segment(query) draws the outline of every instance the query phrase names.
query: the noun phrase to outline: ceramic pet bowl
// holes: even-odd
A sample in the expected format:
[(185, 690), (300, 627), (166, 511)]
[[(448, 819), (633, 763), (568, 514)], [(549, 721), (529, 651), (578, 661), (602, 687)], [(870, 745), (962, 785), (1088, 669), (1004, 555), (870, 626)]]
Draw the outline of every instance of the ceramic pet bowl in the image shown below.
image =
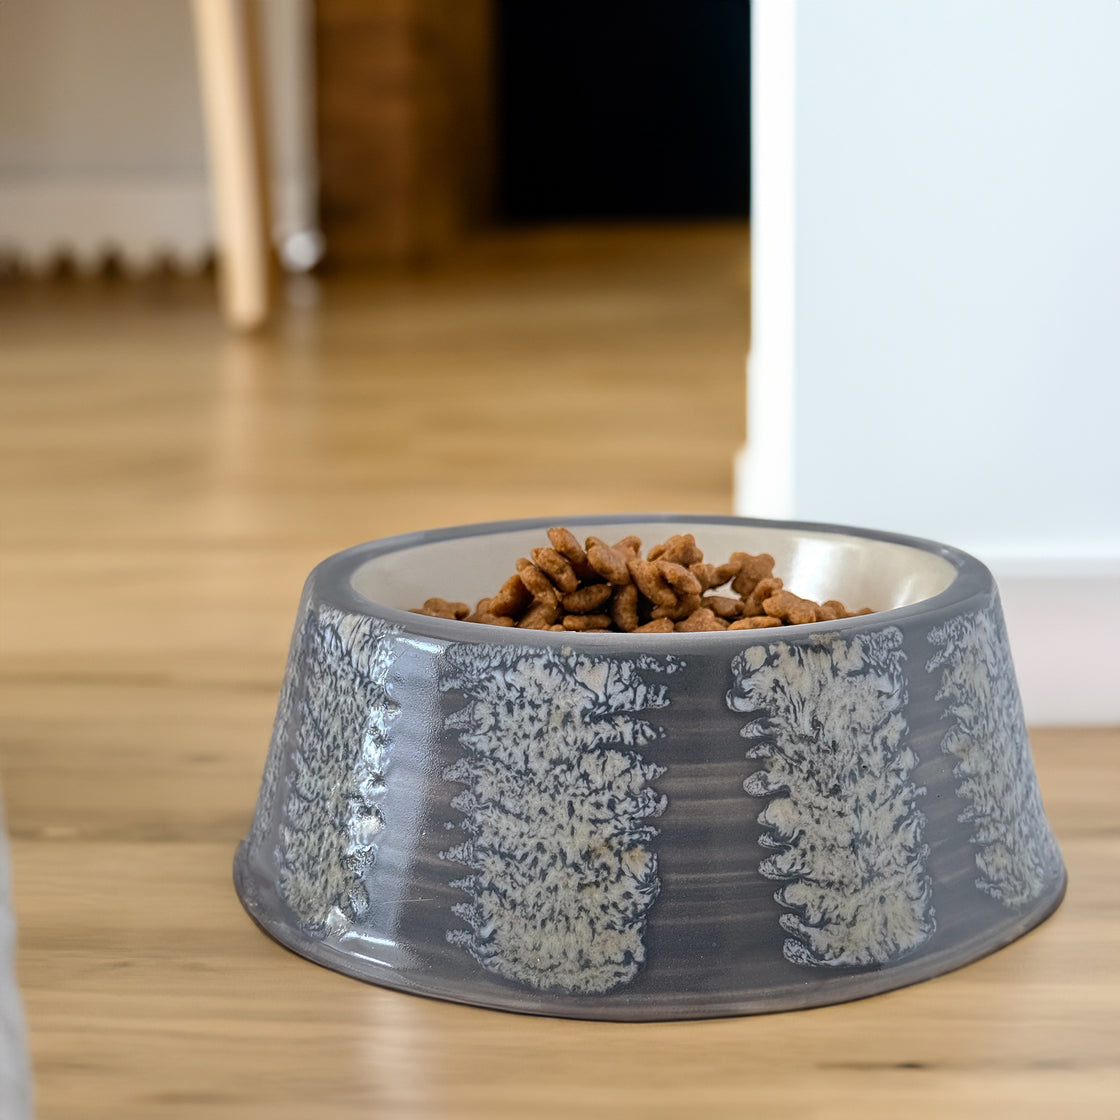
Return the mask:
[(850, 528), (712, 517), (647, 515), (562, 521), (579, 537), (639, 535), (647, 547), (677, 533), (693, 533), (708, 559), (718, 562), (736, 551), (772, 553), (787, 587), (806, 597), (872, 607), (877, 613), (833, 622), (717, 633), (578, 634), (505, 628), (407, 613), (432, 595), (468, 601), (492, 594), (556, 521), (507, 522), (411, 534), (357, 546), (318, 565), (304, 591), (254, 823), (235, 860), (236, 889), (250, 914), (273, 938), (319, 964), (376, 984), (476, 1005), (557, 1016), (628, 1020), (706, 1017), (810, 1007), (870, 995), (935, 976), (1001, 948), (1043, 920), (1061, 901), (1066, 875), (1039, 796), (997, 593), (990, 573), (969, 555), (931, 542)]

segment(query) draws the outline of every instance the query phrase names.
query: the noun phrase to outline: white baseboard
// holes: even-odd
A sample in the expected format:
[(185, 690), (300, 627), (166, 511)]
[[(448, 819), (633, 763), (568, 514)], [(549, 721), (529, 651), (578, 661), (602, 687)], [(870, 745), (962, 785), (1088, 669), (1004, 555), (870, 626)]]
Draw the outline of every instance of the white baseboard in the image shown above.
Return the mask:
[(213, 247), (213, 228), (206, 180), (175, 178), (60, 178), (34, 177), (0, 183), (0, 252), (14, 256), (21, 264), (35, 272), (50, 267), (57, 258), (66, 255), (80, 271), (99, 268), (105, 256), (114, 254), (126, 269), (144, 272), (164, 258), (186, 271), (201, 265)]
[[(1116, 636), (1120, 634), (1120, 555), (1085, 544), (1048, 553), (1021, 549), (975, 549), (967, 542), (947, 541), (977, 555), (991, 568), (1000, 592), (1026, 717), (1029, 725), (1108, 725), (1120, 723), (1120, 665)], [(753, 466), (749, 448), (742, 448), (735, 460), (735, 513), (739, 516), (784, 519), (796, 517), (786, 498), (789, 489), (773, 476), (773, 461)]]
[[(142, 273), (163, 262), (187, 272), (200, 268), (216, 248), (209, 186), (204, 176), (111, 176), (98, 178), (37, 176), (0, 182), (0, 254), (9, 256), (34, 273), (49, 269), (60, 256), (68, 257), (79, 271), (91, 272), (100, 268), (108, 255), (113, 254), (127, 271)], [(272, 185), (276, 238), (280, 244), (293, 233), (317, 228), (315, 181), (309, 173), (280, 176)]]
[(1056, 567), (1048, 576), (1015, 574), (1014, 566), (999, 564), (992, 567), (999, 587), (1026, 718), (1031, 726), (1058, 725), (1106, 725), (1120, 723), (1120, 688), (1118, 684), (1117, 636), (1120, 632), (1120, 563), (1112, 573), (1096, 564), (1066, 568)]

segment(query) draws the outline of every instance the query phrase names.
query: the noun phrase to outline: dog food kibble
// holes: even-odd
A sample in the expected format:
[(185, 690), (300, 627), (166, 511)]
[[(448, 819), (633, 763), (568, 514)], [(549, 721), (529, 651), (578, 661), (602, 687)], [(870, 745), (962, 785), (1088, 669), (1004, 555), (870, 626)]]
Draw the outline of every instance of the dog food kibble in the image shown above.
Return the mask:
[(515, 571), (492, 597), (480, 599), (473, 611), (466, 603), (430, 598), (412, 613), (448, 619), (520, 628), (583, 633), (619, 632), (658, 633), (756, 629), (834, 620), (872, 613), (870, 607), (851, 612), (837, 599), (818, 604), (784, 589), (782, 579), (773, 575), (774, 558), (767, 553), (734, 552), (726, 564), (707, 563), (692, 534), (677, 534), (650, 549), (643, 560), (641, 539), (630, 535), (612, 545), (592, 535), (582, 544), (567, 528), (551, 528), (547, 534), (550, 544), (532, 549), (529, 558), (518, 558)]

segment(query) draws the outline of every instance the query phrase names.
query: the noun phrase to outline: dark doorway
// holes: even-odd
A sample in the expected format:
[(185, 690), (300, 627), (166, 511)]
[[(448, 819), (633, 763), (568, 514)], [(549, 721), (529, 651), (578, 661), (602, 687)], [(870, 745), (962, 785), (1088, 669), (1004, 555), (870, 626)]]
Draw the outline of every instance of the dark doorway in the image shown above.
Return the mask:
[(648, 219), (747, 216), (749, 205), (749, 0), (498, 0), (499, 157), (499, 205), (501, 217), (512, 222), (593, 219)]

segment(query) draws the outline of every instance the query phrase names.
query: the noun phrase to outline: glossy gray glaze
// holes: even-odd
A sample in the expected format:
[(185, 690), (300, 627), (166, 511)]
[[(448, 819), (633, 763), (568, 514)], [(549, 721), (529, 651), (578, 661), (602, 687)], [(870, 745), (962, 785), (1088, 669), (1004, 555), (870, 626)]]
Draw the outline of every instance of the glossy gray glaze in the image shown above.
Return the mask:
[(428, 544), (556, 524), (544, 521), (472, 526), (375, 541), (329, 558), (312, 573), (304, 593), (253, 828), (235, 857), (235, 886), (250, 915), (274, 938), (311, 960), (361, 979), (419, 994), (529, 1013), (617, 1020), (695, 1018), (810, 1007), (874, 994), (941, 974), (1004, 946), (1044, 919), (1061, 901), (1066, 875), (1041, 806), (995, 585), (978, 560), (932, 542), (838, 527), (677, 516), (574, 518), (582, 526), (661, 522), (671, 531), (740, 528), (748, 551), (752, 529), (834, 534), (851, 542), (890, 541), (947, 560), (954, 570), (946, 590), (917, 602), (844, 621), (770, 630), (668, 635), (564, 634), (455, 623), (380, 605), (354, 588), (353, 574), (367, 562)]

